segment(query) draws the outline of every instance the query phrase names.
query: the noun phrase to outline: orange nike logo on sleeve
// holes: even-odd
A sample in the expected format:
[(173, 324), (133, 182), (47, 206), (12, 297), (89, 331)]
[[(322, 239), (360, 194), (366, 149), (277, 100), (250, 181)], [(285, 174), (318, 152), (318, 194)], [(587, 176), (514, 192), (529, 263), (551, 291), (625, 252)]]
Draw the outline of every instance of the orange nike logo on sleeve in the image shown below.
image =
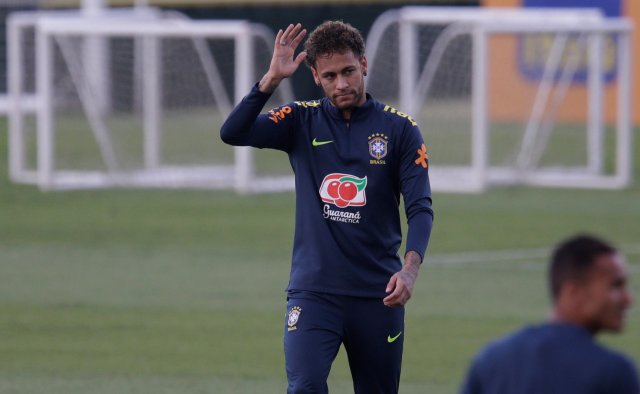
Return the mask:
[(421, 149), (417, 149), (418, 157), (415, 161), (416, 166), (417, 165), (421, 165), (424, 169), (428, 168), (428, 163), (427, 161), (429, 157), (428, 156), (425, 144), (423, 143), (420, 148)]

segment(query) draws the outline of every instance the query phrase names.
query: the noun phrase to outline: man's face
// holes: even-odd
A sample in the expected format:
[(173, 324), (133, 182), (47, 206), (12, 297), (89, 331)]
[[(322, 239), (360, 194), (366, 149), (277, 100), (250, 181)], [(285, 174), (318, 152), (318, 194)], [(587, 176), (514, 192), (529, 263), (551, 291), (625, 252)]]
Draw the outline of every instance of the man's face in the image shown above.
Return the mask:
[(608, 254), (597, 257), (590, 271), (581, 283), (577, 295), (580, 299), (579, 305), (584, 318), (588, 325), (588, 329), (594, 333), (602, 330), (613, 331), (620, 331), (624, 324), (625, 313), (632, 301), (631, 295), (627, 286), (628, 275), (624, 261), (620, 254)]
[(363, 105), (366, 101), (366, 97), (364, 91), (364, 78), (367, 68), (367, 62), (365, 57), (359, 58), (351, 51), (347, 51), (343, 53), (335, 53), (318, 57), (315, 66), (311, 68), (314, 79), (317, 84), (322, 87), (325, 94), (333, 105), (339, 109), (344, 110)]

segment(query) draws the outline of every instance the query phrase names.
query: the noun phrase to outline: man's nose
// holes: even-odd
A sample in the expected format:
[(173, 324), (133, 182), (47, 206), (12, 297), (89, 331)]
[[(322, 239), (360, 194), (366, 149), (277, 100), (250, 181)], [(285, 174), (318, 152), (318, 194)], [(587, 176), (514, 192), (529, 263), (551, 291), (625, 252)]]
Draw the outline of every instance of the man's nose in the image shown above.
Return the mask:
[(348, 78), (339, 75), (337, 78), (337, 85), (336, 85), (338, 89), (344, 89), (349, 87), (349, 85)]

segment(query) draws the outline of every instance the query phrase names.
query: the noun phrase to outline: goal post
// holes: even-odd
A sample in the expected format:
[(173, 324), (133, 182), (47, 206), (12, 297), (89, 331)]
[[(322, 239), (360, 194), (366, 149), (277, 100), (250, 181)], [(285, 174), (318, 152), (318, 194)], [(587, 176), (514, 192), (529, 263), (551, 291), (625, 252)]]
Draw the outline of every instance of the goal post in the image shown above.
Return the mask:
[(431, 152), (430, 176), (434, 190), (458, 192), (478, 192), (496, 184), (596, 188), (623, 188), (631, 182), (631, 134), (630, 103), (631, 56), (630, 35), (632, 27), (628, 20), (604, 18), (597, 9), (497, 9), (411, 6), (387, 12), (376, 20), (367, 38), (369, 67), (368, 90), (383, 101), (388, 101), (417, 119)]
[[(9, 20), (10, 44), (13, 54), (9, 69), (11, 84), (10, 89), (10, 173), (13, 181), (36, 184), (44, 190), (111, 187), (230, 188), (243, 193), (292, 189), (293, 183), (290, 168), (271, 164), (272, 160), (260, 152), (226, 146), (218, 139), (220, 126), (235, 104), (248, 92), (271, 53), (274, 35), (267, 27), (239, 20), (190, 20), (181, 14), (144, 7), (136, 10), (107, 10), (89, 15), (76, 12), (42, 12), (13, 14)], [(280, 102), (293, 100), (290, 83), (285, 80), (272, 99)], [(257, 168), (254, 162), (256, 156), (270, 164)], [(30, 97), (38, 104), (33, 108), (25, 105)], [(102, 67), (96, 67), (96, 60), (102, 59)], [(23, 70), (31, 70), (27, 76)]]

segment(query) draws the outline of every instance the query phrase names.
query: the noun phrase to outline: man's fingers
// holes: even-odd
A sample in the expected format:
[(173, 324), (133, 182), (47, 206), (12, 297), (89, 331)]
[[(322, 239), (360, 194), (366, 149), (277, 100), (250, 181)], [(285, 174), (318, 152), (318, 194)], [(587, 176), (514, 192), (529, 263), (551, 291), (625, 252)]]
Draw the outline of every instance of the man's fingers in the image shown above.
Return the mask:
[(276, 48), (276, 50), (278, 46), (282, 46), (286, 45), (287, 41), (287, 38), (288, 34), (293, 26), (291, 23), (285, 30), (281, 29), (279, 29), (276, 35), (275, 42)]
[(397, 275), (398, 274), (394, 274), (390, 279), (386, 287), (385, 291), (388, 293), (392, 291), (396, 287)]
[(387, 306), (391, 307), (395, 307), (404, 305), (405, 299), (404, 293), (406, 288), (402, 284), (398, 279), (398, 275), (394, 275), (390, 280), (387, 286), (386, 291), (387, 293), (391, 292), (388, 296), (383, 299), (383, 303)]
[(289, 25), (293, 27), (285, 38), (287, 42), (287, 46), (294, 42), (297, 37), (302, 29), (302, 24), (298, 23), (294, 26), (295, 25)]
[[(392, 307), (401, 306), (405, 305), (411, 297), (411, 293), (407, 287), (401, 281), (395, 280), (394, 285), (393, 292), (383, 299), (383, 303), (388, 306)], [(392, 291), (389, 289), (389, 285), (391, 285), (391, 280), (387, 288), (387, 292)], [(392, 276), (392, 281), (394, 278)]]
[(387, 306), (392, 307), (396, 307), (405, 305), (408, 301), (410, 297), (402, 294), (398, 294), (393, 296), (387, 297), (383, 300), (383, 303)]
[(393, 287), (390, 287), (392, 288), (387, 287), (387, 292), (389, 292), (393, 290), (388, 296), (383, 299), (384, 304), (395, 304), (401, 299), (402, 295), (402, 288), (394, 283)]
[(396, 294), (395, 292), (390, 295), (386, 297), (383, 299), (383, 303), (387, 306), (392, 307), (402, 306), (404, 304), (403, 299), (401, 294)]
[(282, 38), (287, 38), (289, 34), (295, 26), (293, 24), (289, 24), (285, 30), (284, 33), (284, 37)]
[[(293, 48), (296, 48), (301, 42), (306, 35), (307, 32), (306, 29), (302, 29), (297, 32), (293, 37), (291, 44)], [(302, 27), (299, 23), (298, 25), (300, 28)]]
[(280, 38), (279, 43), (279, 45), (284, 46), (289, 46), (293, 41), (296, 37), (302, 27), (300, 23), (296, 24), (297, 25), (290, 24), (286, 29)]
[(392, 293), (383, 299), (383, 301), (385, 304), (386, 305), (391, 305), (396, 303), (397, 301), (398, 295), (394, 293)]
[(299, 66), (306, 57), (306, 52), (301, 52), (296, 56), (295, 61), (295, 63)]

